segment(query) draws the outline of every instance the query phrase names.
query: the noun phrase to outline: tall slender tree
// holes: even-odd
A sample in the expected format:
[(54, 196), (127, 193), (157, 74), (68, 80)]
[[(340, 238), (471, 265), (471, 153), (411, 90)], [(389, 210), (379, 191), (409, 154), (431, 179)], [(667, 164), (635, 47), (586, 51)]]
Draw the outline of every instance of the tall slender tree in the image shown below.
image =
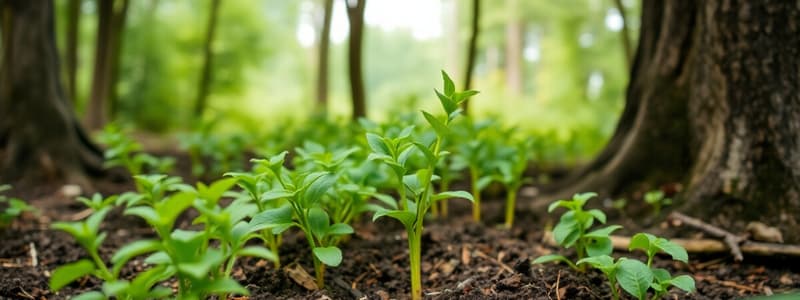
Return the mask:
[(82, 2), (81, 0), (69, 0), (67, 8), (68, 12), (66, 31), (66, 38), (65, 61), (67, 99), (73, 102), (77, 102), (76, 80), (78, 64), (78, 31), (81, 15), (80, 11)]
[(89, 186), (88, 175), (99, 174), (102, 170), (102, 152), (91, 143), (77, 121), (63, 91), (59, 77), (58, 51), (56, 49), (52, 0), (0, 0), (0, 9), (3, 13), (3, 63), (0, 67), (0, 182), (34, 183), (43, 180), (60, 180)]
[(85, 117), (86, 126), (90, 129), (98, 129), (104, 126), (108, 118), (108, 113), (107, 102), (109, 91), (110, 67), (111, 41), (114, 0), (98, 0), (98, 13), (97, 34), (94, 59), (94, 67), (91, 93)]
[[(473, 71), (477, 52), (477, 42), (480, 32), (480, 27), (479, 25), (481, 0), (473, 0), (472, 3), (471, 29), (471, 33), (468, 45), (468, 52), (466, 57), (464, 81), (464, 90), (468, 90), (471, 88)], [(463, 102), (463, 108), (465, 113), (468, 113), (469, 109), (469, 100)]]
[(194, 108), (194, 117), (202, 117), (203, 114), (207, 106), (207, 100), (212, 82), (213, 74), (213, 61), (214, 55), (213, 50), (213, 46), (218, 19), (218, 13), (220, 5), (220, 0), (211, 0), (211, 2), (206, 31), (206, 37), (204, 47), (204, 57), (200, 80), (198, 86), (198, 90)]
[(330, 35), (333, 5), (333, 0), (323, 0), (324, 4), (323, 17), (320, 37), (318, 45), (318, 63), (317, 86), (316, 93), (317, 109), (323, 113), (327, 111), (329, 78), (328, 74), (329, 62)]
[(347, 10), (350, 28), (349, 31), (348, 55), (349, 61), (349, 72), (352, 101), (352, 119), (354, 120), (366, 116), (366, 98), (364, 85), (362, 61), (363, 61), (362, 53), (362, 49), (364, 25), (364, 13), (366, 4), (366, 0), (346, 0)]
[(506, 57), (505, 61), (506, 65), (505, 72), (506, 77), (507, 89), (512, 95), (521, 95), (523, 88), (523, 67), (522, 50), (524, 46), (524, 23), (520, 14), (520, 4), (518, 0), (510, 0), (506, 2), (506, 8), (508, 16), (506, 27)]
[(112, 20), (110, 59), (109, 57), (110, 64), (108, 98), (110, 115), (112, 119), (115, 117), (119, 106), (118, 101), (117, 82), (118, 84), (121, 52), (123, 48), (124, 32), (128, 9), (129, 4), (129, 0), (118, 0), (118, 7), (115, 8)]

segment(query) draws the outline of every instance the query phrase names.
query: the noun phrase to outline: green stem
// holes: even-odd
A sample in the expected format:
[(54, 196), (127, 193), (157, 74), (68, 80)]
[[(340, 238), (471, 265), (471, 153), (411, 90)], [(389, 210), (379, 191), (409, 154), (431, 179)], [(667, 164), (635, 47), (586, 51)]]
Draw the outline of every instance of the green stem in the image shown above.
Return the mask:
[[(448, 205), (449, 199), (442, 199), (440, 202), (441, 207), (440, 210), (440, 214), (443, 218), (448, 216)], [(443, 178), (441, 182), (441, 186), (440, 188), (442, 192), (450, 191), (449, 190), (449, 180), (450, 179), (446, 180)]]
[(399, 189), (398, 189), (400, 210), (405, 210), (408, 206), (406, 200), (406, 189), (403, 180), (403, 175), (398, 175), (399, 185)]
[(236, 261), (236, 256), (232, 254), (227, 263), (224, 275), (225, 278), (229, 278), (231, 275), (233, 267), (234, 266)]
[(612, 296), (612, 300), (618, 300), (619, 298), (619, 294), (616, 288), (616, 280), (611, 276), (609, 276), (609, 285), (611, 290)]
[(308, 217), (307, 213), (299, 209), (296, 205), (295, 208), (298, 212), (298, 215), (301, 216), (301, 224), (302, 228), (310, 247), (312, 256), (316, 279), (316, 283), (319, 288), (324, 288), (324, 273), (325, 269), (321, 262), (313, 253), (313, 251), (317, 246), (308, 222)]
[(480, 191), (477, 185), (478, 181), (478, 170), (474, 167), (470, 167), (470, 176), (472, 187), (472, 194), (474, 199), (473, 204), (473, 220), (476, 222), (480, 222), (481, 218), (480, 203), (481, 202)]
[(115, 279), (114, 277), (115, 277), (108, 269), (104, 262), (100, 259), (99, 255), (96, 250), (94, 251), (90, 251), (90, 255), (97, 266), (99, 267), (102, 274), (101, 275), (105, 278), (102, 278), (106, 281), (111, 281)]
[(276, 256), (276, 260), (274, 262), (274, 266), (276, 270), (281, 268), (279, 249), (279, 243), (280, 245), (279, 237), (274, 234), (271, 232), (267, 232), (266, 234), (269, 241), (268, 243), (269, 245), (270, 251)]
[(512, 186), (508, 188), (506, 199), (506, 205), (505, 226), (507, 229), (511, 229), (513, 225), (516, 199), (517, 194), (516, 192), (516, 188)]
[(417, 226), (408, 232), (409, 236), (409, 256), (411, 276), (411, 295), (412, 299), (417, 300), (422, 298), (421, 281), (421, 244), (422, 228), (421, 223)]

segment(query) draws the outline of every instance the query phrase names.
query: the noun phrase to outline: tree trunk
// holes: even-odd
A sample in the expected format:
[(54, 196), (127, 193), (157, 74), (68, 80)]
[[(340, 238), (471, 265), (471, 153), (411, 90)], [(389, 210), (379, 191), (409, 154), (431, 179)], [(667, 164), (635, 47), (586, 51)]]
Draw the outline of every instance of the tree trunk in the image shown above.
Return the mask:
[(102, 170), (102, 152), (90, 142), (76, 120), (60, 85), (58, 65), (58, 53), (55, 45), (53, 3), (47, 0), (5, 0), (3, 9), (9, 18), (5, 37), (9, 42), (4, 45), (4, 63), (0, 69), (0, 182), (14, 182), (18, 184), (41, 184), (41, 180), (64, 180), (69, 183), (77, 183), (89, 188), (86, 174), (99, 174)]
[(329, 65), (328, 60), (329, 56), (330, 32), (332, 16), (333, 0), (325, 0), (324, 9), (320, 40), (319, 41), (319, 47), (317, 83), (317, 109), (324, 114), (327, 110), (328, 96), (328, 69)]
[(98, 19), (94, 69), (90, 101), (88, 105), (85, 118), (86, 124), (89, 129), (96, 130), (102, 128), (107, 121), (108, 117), (107, 101), (108, 95), (110, 71), (110, 52), (111, 28), (113, 12), (113, 0), (98, 0)]
[(213, 44), (218, 16), (218, 12), (220, 4), (220, 0), (212, 0), (209, 15), (207, 26), (206, 37), (204, 48), (204, 59), (200, 81), (198, 87), (198, 91), (194, 109), (194, 116), (197, 118), (202, 117), (207, 105), (207, 99), (212, 82), (213, 68)]
[(621, 38), (624, 50), (625, 60), (626, 66), (629, 71), (630, 69), (633, 57), (633, 47), (629, 31), (628, 20), (624, 4), (623, 4), (622, 0), (614, 0), (614, 4), (616, 8), (619, 13), (622, 20), (622, 27), (620, 31)]
[(124, 32), (127, 15), (129, 0), (121, 0), (119, 7), (115, 9), (112, 22), (111, 44), (110, 55), (110, 72), (108, 96), (109, 102), (109, 110), (111, 118), (114, 119), (117, 113), (119, 105), (118, 100), (117, 85), (119, 77), (119, 72), (121, 52), (123, 48)]
[(519, 15), (519, 2), (515, 0), (507, 2), (509, 18), (506, 25), (506, 66), (505, 70), (507, 87), (508, 92), (512, 95), (520, 95), (523, 90), (522, 50), (524, 46), (523, 39), (524, 29), (524, 25)]
[(76, 78), (77, 74), (78, 58), (78, 32), (81, 14), (80, 12), (82, 1), (80, 0), (69, 0), (68, 9), (68, 17), (66, 31), (66, 42), (65, 59), (66, 71), (67, 93), (67, 99), (73, 103), (77, 102)]
[(612, 195), (635, 182), (649, 183), (652, 188), (661, 183), (684, 182), (684, 188), (677, 208), (736, 231), (742, 229), (748, 220), (758, 220), (781, 228), (788, 242), (800, 242), (800, 148), (800, 24), (800, 8), (792, 2), (776, 0), (730, 2), (717, 0), (701, 1), (644, 1), (640, 41), (632, 69), (626, 105), (616, 132), (607, 146), (592, 163), (560, 184), (544, 198), (564, 197), (576, 191), (597, 191)]
[(446, 52), (445, 68), (452, 77), (461, 78), (461, 51), (462, 47), (461, 44), (459, 20), (460, 12), (461, 0), (448, 0), (442, 2), (442, 11), (443, 27)]
[[(471, 32), (468, 48), (468, 52), (466, 58), (464, 82), (464, 90), (469, 90), (471, 86), (472, 77), (477, 49), (477, 42), (480, 31), (479, 29), (480, 9), (480, 0), (472, 0), (472, 7)], [(465, 100), (463, 104), (464, 113), (467, 114), (469, 110), (469, 100)]]
[(364, 23), (364, 13), (366, 4), (366, 0), (352, 0), (346, 2), (349, 21), (350, 26), (348, 55), (349, 61), (349, 72), (352, 102), (352, 119), (355, 120), (362, 117), (366, 117), (366, 99), (362, 69), (362, 47)]

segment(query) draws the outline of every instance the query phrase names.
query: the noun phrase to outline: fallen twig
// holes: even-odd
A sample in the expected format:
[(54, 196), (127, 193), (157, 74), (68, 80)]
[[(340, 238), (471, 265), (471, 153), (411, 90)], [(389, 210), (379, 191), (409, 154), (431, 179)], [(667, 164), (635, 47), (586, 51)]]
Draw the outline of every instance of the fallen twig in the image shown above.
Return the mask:
[[(775, 255), (800, 256), (800, 246), (796, 245), (792, 245), (744, 241), (739, 247), (742, 253), (754, 255)], [(727, 244), (717, 240), (707, 239), (680, 239), (676, 238), (670, 240), (686, 249), (689, 253), (712, 253), (729, 252), (730, 248)], [(630, 242), (630, 237), (622, 236), (612, 236), (610, 238), (615, 249), (620, 250), (627, 250)]]
[(491, 261), (498, 265), (504, 270), (512, 274), (516, 272), (510, 267), (504, 263), (492, 257), (487, 255), (481, 251), (477, 250), (474, 251), (475, 255), (476, 255), (480, 257)]
[(697, 275), (693, 277), (699, 281), (706, 281), (710, 283), (720, 284), (720, 285), (736, 289), (748, 291), (752, 293), (760, 293), (759, 289), (752, 287), (744, 285), (731, 281), (724, 280), (720, 280), (712, 276)]
[(744, 239), (725, 230), (697, 219), (690, 217), (678, 212), (672, 212), (667, 218), (677, 220), (704, 231), (709, 234), (723, 239), (723, 240), (730, 250), (731, 253), (734, 257), (735, 261), (743, 261), (743, 255), (739, 245)]

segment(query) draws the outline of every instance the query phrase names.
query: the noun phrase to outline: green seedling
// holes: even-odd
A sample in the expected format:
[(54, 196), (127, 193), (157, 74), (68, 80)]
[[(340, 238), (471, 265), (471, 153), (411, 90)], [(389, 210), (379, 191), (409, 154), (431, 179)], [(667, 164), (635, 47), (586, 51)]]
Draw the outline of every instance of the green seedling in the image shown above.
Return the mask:
[(94, 211), (99, 211), (105, 208), (109, 207), (113, 207), (116, 203), (119, 197), (115, 195), (105, 198), (100, 194), (96, 193), (90, 198), (82, 197), (78, 197), (77, 200), (85, 205)]
[(530, 182), (530, 178), (525, 178), (524, 173), (528, 166), (530, 143), (526, 142), (519, 143), (513, 147), (502, 148), (509, 155), (500, 155), (501, 160), (496, 163), (500, 174), (496, 176), (498, 182), (503, 184), (506, 190), (506, 198), (505, 225), (506, 229), (511, 229), (513, 225), (516, 199), (519, 190), (524, 183)]
[(655, 282), (650, 285), (654, 292), (652, 299), (658, 299), (663, 297), (668, 291), (670, 287), (674, 286), (688, 293), (695, 291), (695, 281), (690, 275), (681, 275), (673, 277), (667, 270), (659, 268), (652, 269)]
[(664, 192), (660, 190), (655, 190), (646, 193), (644, 197), (645, 202), (652, 206), (654, 215), (659, 215), (663, 206), (667, 206), (672, 204), (672, 199), (665, 196)]
[(673, 260), (682, 261), (680, 262), (688, 263), (688, 254), (684, 248), (664, 238), (657, 237), (651, 234), (645, 233), (638, 233), (632, 237), (629, 247), (630, 250), (641, 250), (645, 252), (648, 257), (647, 266), (651, 267), (653, 258), (657, 253), (662, 252), (671, 256)]
[[(0, 204), (5, 203), (8, 205), (0, 214), (0, 228), (5, 228), (9, 226), (14, 220), (25, 212), (35, 212), (37, 211), (34, 207), (29, 205), (24, 201), (20, 199), (14, 198), (10, 198), (0, 194)], [(0, 185), (0, 193), (11, 189), (11, 185)]]
[(138, 193), (124, 193), (116, 200), (117, 204), (125, 204), (129, 207), (139, 205), (151, 205), (164, 198), (167, 193), (178, 191), (192, 190), (191, 186), (184, 184), (181, 177), (173, 176), (169, 176), (161, 174), (154, 174), (152, 175), (135, 175), (134, 180)]
[[(581, 194), (575, 194), (571, 200), (559, 200), (551, 204), (548, 208), (549, 213), (560, 207), (565, 207), (568, 211), (562, 214), (558, 224), (553, 229), (553, 235), (556, 242), (561, 246), (565, 248), (570, 248), (574, 246), (578, 260), (588, 257), (603, 255), (608, 255), (614, 250), (609, 236), (612, 232), (622, 227), (618, 225), (612, 225), (592, 231), (588, 231), (596, 221), (600, 223), (605, 223), (606, 219), (606, 215), (598, 209), (584, 210), (583, 207), (589, 199), (597, 195), (594, 193), (583, 193)], [(555, 254), (542, 256), (534, 260), (533, 263), (542, 263), (554, 261), (560, 261), (568, 263), (573, 268), (580, 271), (585, 271), (585, 266), (577, 266), (564, 256)]]
[(617, 285), (617, 273), (620, 267), (620, 261), (615, 262), (613, 258), (607, 255), (600, 255), (598, 256), (588, 257), (577, 261), (576, 264), (579, 266), (586, 264), (590, 265), (594, 268), (599, 270), (606, 276), (612, 295), (613, 300), (619, 300), (619, 293)]
[(262, 200), (267, 201), (279, 199), (286, 199), (289, 203), (280, 207), (266, 210), (253, 216), (251, 222), (255, 227), (272, 228), (273, 234), (279, 234), (292, 227), (297, 227), (303, 231), (311, 249), (316, 278), (317, 287), (324, 287), (324, 278), (325, 266), (338, 266), (342, 260), (342, 252), (335, 244), (340, 236), (352, 234), (353, 230), (350, 225), (342, 223), (331, 224), (329, 213), (321, 207), (322, 199), (336, 183), (338, 179), (337, 175), (327, 171), (295, 174), (282, 166), (286, 151), (267, 160), (254, 160), (255, 163), (264, 166), (266, 179), (277, 182), (261, 196)]
[(121, 166), (128, 170), (131, 175), (138, 175), (143, 174), (145, 170), (160, 173), (166, 173), (170, 171), (174, 165), (175, 159), (168, 157), (162, 158), (158, 158), (149, 154), (141, 152), (142, 148), (141, 144), (128, 137), (120, 128), (113, 124), (109, 124), (104, 129), (102, 133), (98, 136), (98, 140), (108, 148), (104, 154), (106, 167)]
[(477, 138), (477, 133), (473, 133), (468, 139), (472, 139), (467, 142), (460, 144), (457, 150), (456, 160), (456, 164), (466, 165), (469, 172), (469, 176), (471, 188), (471, 193), (474, 197), (473, 208), (473, 220), (477, 222), (481, 221), (481, 192), (495, 179), (492, 175), (493, 167), (491, 164), (489, 143)]
[(413, 153), (415, 148), (410, 136), (414, 130), (414, 126), (408, 126), (400, 132), (398, 136), (393, 137), (387, 136), (383, 136), (373, 133), (366, 133), (366, 140), (372, 152), (368, 155), (368, 160), (373, 160), (381, 162), (390, 167), (396, 179), (396, 190), (398, 194), (398, 204), (401, 209), (406, 209), (408, 204), (406, 190), (403, 186), (403, 178), (409, 171), (408, 160)]
[[(444, 83), (444, 93), (436, 92), (446, 114), (444, 120), (440, 119), (425, 111), (421, 112), (436, 134), (436, 138), (430, 145), (419, 141), (412, 141), (414, 147), (423, 153), (426, 159), (426, 167), (411, 173), (404, 168), (397, 168), (402, 161), (401, 156), (407, 156), (411, 154), (401, 155), (411, 147), (400, 150), (392, 139), (369, 133), (367, 137), (373, 152), (370, 156), (383, 162), (403, 173), (399, 189), (403, 191), (402, 197), (408, 192), (410, 197), (413, 201), (409, 201), (397, 209), (383, 209), (376, 212), (373, 216), (373, 220), (386, 216), (396, 219), (403, 224), (407, 232), (408, 237), (411, 286), (411, 299), (422, 299), (421, 270), (421, 238), (423, 230), (423, 221), (430, 207), (439, 201), (449, 198), (462, 198), (473, 200), (472, 196), (468, 193), (463, 191), (443, 191), (437, 194), (433, 194), (432, 183), (436, 178), (434, 173), (441, 158), (448, 153), (441, 150), (442, 139), (449, 133), (448, 124), (461, 113), (460, 103), (478, 92), (472, 91), (456, 92), (453, 82), (446, 73), (442, 72)], [(405, 198), (401, 198), (399, 202), (405, 202)]]

